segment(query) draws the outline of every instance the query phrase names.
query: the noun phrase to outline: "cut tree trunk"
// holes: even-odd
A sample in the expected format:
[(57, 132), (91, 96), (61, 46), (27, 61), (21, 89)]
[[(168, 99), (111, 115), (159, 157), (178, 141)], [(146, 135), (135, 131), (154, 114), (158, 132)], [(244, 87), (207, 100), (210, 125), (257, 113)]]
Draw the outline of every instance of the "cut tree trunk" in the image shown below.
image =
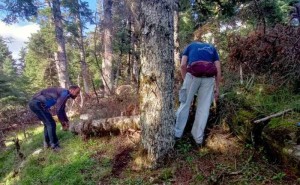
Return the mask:
[(174, 34), (174, 24), (173, 20), (174, 16), (174, 9), (176, 0), (167, 0), (163, 1), (155, 0), (141, 0), (141, 21), (142, 25), (141, 46), (141, 66), (139, 89), (141, 117), (141, 131), (142, 145), (147, 152), (148, 162), (150, 162), (150, 167), (154, 168), (158, 166), (168, 152), (173, 148), (174, 142), (174, 125), (175, 121), (174, 108), (174, 97), (173, 93), (174, 83)]
[(140, 125), (139, 120), (140, 122), (140, 116), (131, 116), (129, 117), (123, 116), (119, 117), (117, 117), (104, 119), (94, 120), (88, 118), (85, 120), (78, 120), (74, 122), (74, 123), (70, 125), (70, 131), (74, 133), (79, 134), (84, 136), (95, 135), (101, 136), (102, 135), (106, 135), (110, 133), (122, 133), (129, 129), (138, 130), (140, 129)]

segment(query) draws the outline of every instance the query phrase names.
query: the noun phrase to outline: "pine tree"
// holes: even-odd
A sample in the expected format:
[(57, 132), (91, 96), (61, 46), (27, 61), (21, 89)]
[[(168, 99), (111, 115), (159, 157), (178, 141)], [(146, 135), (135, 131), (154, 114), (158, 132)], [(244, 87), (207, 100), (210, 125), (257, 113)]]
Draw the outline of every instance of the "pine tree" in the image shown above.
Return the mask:
[(155, 0), (141, 0), (141, 7), (142, 14), (140, 22), (143, 22), (141, 41), (141, 58), (140, 89), (139, 93), (140, 97), (141, 122), (142, 134), (142, 143), (147, 152), (152, 166), (155, 167), (173, 147), (174, 141), (174, 133), (173, 129), (175, 120), (174, 115), (174, 98), (173, 94), (174, 82), (174, 54), (173, 50), (174, 46), (174, 26), (173, 22), (175, 2), (174, 0), (167, 0), (163, 1)]

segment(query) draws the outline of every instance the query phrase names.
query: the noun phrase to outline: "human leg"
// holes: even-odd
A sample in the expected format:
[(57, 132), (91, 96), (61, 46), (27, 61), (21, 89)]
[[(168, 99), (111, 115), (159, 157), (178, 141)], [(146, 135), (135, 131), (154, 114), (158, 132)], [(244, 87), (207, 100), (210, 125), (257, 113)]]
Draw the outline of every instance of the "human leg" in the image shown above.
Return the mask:
[(193, 76), (189, 73), (187, 73), (182, 87), (180, 91), (180, 98), (181, 102), (176, 114), (175, 136), (175, 137), (180, 138), (181, 138), (188, 118), (190, 106), (191, 106), (191, 102), (193, 101), (194, 96), (198, 89), (200, 84), (200, 78), (197, 78)]
[(52, 117), (52, 116), (48, 110), (43, 107), (41, 102), (34, 100), (32, 100), (29, 104), (30, 109), (33, 111), (44, 124), (44, 145), (49, 146), (49, 145), (53, 148), (59, 146), (58, 139), (56, 133), (56, 125), (54, 120)]
[(202, 144), (203, 140), (204, 132), (204, 130), (206, 126), (209, 114), (210, 107), (213, 99), (214, 82), (214, 78), (201, 78), (201, 84), (198, 91), (197, 103), (197, 107), (195, 119), (192, 129), (192, 134), (194, 139), (197, 144)]

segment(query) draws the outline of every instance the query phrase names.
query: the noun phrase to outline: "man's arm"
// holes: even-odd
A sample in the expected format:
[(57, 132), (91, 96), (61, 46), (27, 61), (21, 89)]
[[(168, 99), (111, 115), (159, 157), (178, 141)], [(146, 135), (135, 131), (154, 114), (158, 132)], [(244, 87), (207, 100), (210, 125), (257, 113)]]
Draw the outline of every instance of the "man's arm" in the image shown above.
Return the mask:
[(215, 99), (218, 100), (219, 93), (219, 89), (221, 78), (221, 63), (218, 59), (216, 62), (215, 60), (215, 65), (217, 69), (217, 75), (215, 77), (215, 84), (216, 82), (215, 91)]
[[(66, 102), (69, 97), (69, 95), (67, 91), (63, 92), (62, 93), (58, 99), (57, 102), (57, 114), (58, 118), (61, 123), (63, 127), (67, 126), (69, 121), (66, 114), (65, 110), (65, 106)], [(65, 128), (64, 129), (65, 131)]]
[(185, 76), (187, 72), (187, 65), (188, 57), (185, 55), (183, 55), (181, 61), (181, 73), (183, 81), (185, 78)]
[(57, 114), (59, 121), (63, 124), (68, 122), (69, 121), (66, 114), (65, 109), (65, 104), (64, 104), (58, 109)]

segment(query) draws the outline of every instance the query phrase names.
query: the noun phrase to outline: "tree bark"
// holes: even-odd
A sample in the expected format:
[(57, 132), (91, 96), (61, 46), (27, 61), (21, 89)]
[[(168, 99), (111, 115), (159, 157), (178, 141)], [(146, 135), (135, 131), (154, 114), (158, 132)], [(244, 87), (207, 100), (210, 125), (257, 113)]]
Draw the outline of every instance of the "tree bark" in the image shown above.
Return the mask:
[[(82, 109), (84, 102), (84, 96), (82, 91), (80, 91), (80, 106)], [(80, 75), (78, 75), (77, 80), (77, 84), (80, 88), (81, 85), (80, 84), (82, 76)]]
[(139, 37), (140, 33), (139, 32), (141, 28), (140, 29), (141, 26), (138, 19), (139, 19), (140, 15), (140, 1), (138, 0), (125, 0), (126, 5), (130, 11), (130, 18), (131, 24), (130, 28), (131, 32), (131, 50), (132, 76), (131, 80), (138, 84), (139, 82), (139, 73), (140, 69), (139, 56)]
[(280, 116), (284, 114), (293, 110), (294, 109), (289, 109), (282, 111), (275, 114), (273, 114), (258, 120), (255, 120), (254, 123), (258, 123), (266, 121), (272, 118)]
[[(117, 87), (118, 87), (119, 83), (119, 79), (121, 74), (121, 69), (120, 65), (121, 67), (121, 62), (117, 62), (115, 67), (116, 67), (115, 83), (114, 86)], [(122, 61), (123, 51), (121, 48), (119, 56), (119, 61)]]
[(179, 26), (179, 5), (177, 0), (177, 3), (174, 3), (174, 47), (174, 57), (175, 67), (176, 73), (175, 73), (177, 76), (177, 72), (180, 76), (180, 57), (179, 40), (178, 36)]
[(107, 84), (105, 87), (105, 93), (106, 95), (110, 95), (113, 89), (113, 84), (114, 82), (112, 69), (113, 71), (113, 64), (112, 37), (112, 0), (103, 0), (104, 13), (103, 18), (102, 24), (103, 26), (103, 44), (104, 50), (102, 68), (103, 75), (103, 79)]
[(136, 130), (140, 129), (140, 125), (139, 120), (140, 122), (140, 118), (137, 114), (137, 116), (130, 116), (128, 117), (124, 116), (111, 118), (95, 120), (80, 120), (71, 124), (69, 130), (74, 133), (82, 135), (92, 135), (90, 134), (99, 135), (104, 135), (108, 133), (121, 133), (129, 129), (133, 129)]
[(55, 35), (58, 49), (57, 50), (54, 54), (55, 61), (58, 75), (59, 82), (61, 87), (66, 88), (70, 85), (70, 82), (68, 72), (68, 67), (66, 51), (65, 46), (65, 41), (63, 28), (61, 12), (60, 7), (60, 1), (58, 0), (52, 0), (52, 9), (53, 21), (55, 28)]
[(79, 11), (80, 6), (79, 5), (78, 0), (76, 0), (76, 9), (77, 7), (76, 14), (76, 21), (78, 25), (78, 30), (79, 36), (78, 40), (80, 52), (80, 56), (81, 72), (84, 88), (85, 93), (88, 94), (89, 94), (90, 89), (88, 79), (89, 79), (88, 68), (86, 61), (85, 55), (86, 55), (85, 49), (84, 47), (83, 30), (83, 26), (80, 14), (80, 9)]
[(175, 121), (174, 108), (174, 97), (173, 93), (174, 81), (174, 50), (174, 25), (173, 21), (174, 15), (174, 0), (165, 0), (161, 1), (157, 0), (141, 0), (141, 7), (142, 14), (141, 19), (141, 23), (143, 23), (141, 39), (141, 58), (140, 87), (139, 92), (140, 100), (141, 120), (142, 142), (143, 147), (146, 149), (148, 158), (150, 162), (151, 167), (157, 167), (166, 154), (173, 148), (174, 142), (174, 125)]
[(127, 84), (130, 84), (133, 79), (131, 78), (133, 77), (132, 74), (133, 69), (131, 68), (133, 67), (132, 62), (132, 45), (131, 41), (132, 37), (132, 29), (131, 31), (132, 24), (131, 15), (129, 15), (127, 24), (128, 35), (130, 42), (130, 46), (128, 54), (128, 61), (127, 76)]
[[(100, 78), (101, 79), (102, 79), (104, 90), (106, 86), (106, 89), (110, 90), (108, 85), (106, 81), (105, 80), (102, 69), (100, 65), (100, 63), (97, 52), (98, 51), (97, 48), (97, 43), (98, 45), (97, 40), (98, 42), (97, 37), (98, 39), (97, 34), (98, 29), (99, 31), (98, 27), (98, 24), (96, 24), (94, 32), (94, 38), (93, 36), (94, 44), (94, 50), (92, 51), (96, 62), (96, 64), (99, 70)], [(98, 13), (96, 11), (95, 15), (96, 19)], [(100, 33), (100, 38), (103, 39), (103, 38)], [(102, 97), (105, 95), (101, 93), (101, 96)], [(99, 17), (101, 17), (101, 15), (99, 12)], [(101, 51), (99, 55), (101, 58)], [(100, 90), (102, 93), (102, 88), (100, 88)], [(102, 42), (104, 41), (102, 40), (101, 40)], [(97, 23), (97, 20), (96, 21)]]

